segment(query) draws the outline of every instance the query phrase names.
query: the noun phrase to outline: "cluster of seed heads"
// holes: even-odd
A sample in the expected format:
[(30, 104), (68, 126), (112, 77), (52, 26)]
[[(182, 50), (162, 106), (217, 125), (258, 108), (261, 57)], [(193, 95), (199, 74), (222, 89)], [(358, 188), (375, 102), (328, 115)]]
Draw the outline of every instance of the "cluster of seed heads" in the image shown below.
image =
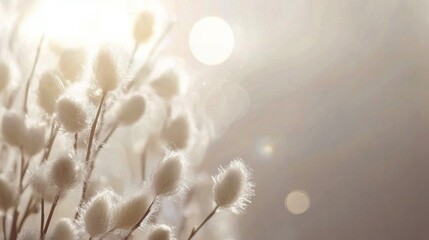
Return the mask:
[[(58, 57), (57, 69), (47, 70), (38, 77), (31, 73), (28, 79), (14, 87), (11, 83), (15, 80), (9, 63), (0, 60), (0, 90), (4, 100), (1, 119), (0, 212), (2, 225), (0, 239), (15, 240), (45, 239), (60, 240), (87, 239), (132, 239), (137, 233), (145, 239), (154, 240), (193, 239), (191, 238), (208, 239), (200, 229), (219, 211), (230, 211), (237, 214), (243, 211), (253, 194), (250, 169), (240, 160), (234, 160), (213, 176), (212, 187), (205, 204), (212, 209), (197, 221), (188, 223), (191, 214), (190, 200), (198, 191), (197, 177), (206, 175), (197, 172), (195, 164), (188, 150), (197, 146), (193, 140), (193, 122), (191, 114), (174, 111), (172, 102), (181, 94), (182, 75), (174, 68), (165, 69), (160, 73), (148, 74), (142, 79), (124, 74), (121, 69), (130, 69), (111, 47), (102, 47), (91, 57), (84, 48), (64, 49)], [(153, 98), (159, 98), (168, 110), (165, 122), (160, 129), (141, 133), (145, 143), (141, 152), (141, 179), (128, 191), (119, 191), (103, 182), (99, 172), (94, 173), (98, 162), (103, 161), (108, 165), (111, 160), (106, 154), (101, 160), (98, 154), (104, 150), (104, 146), (109, 146), (109, 139), (118, 130), (125, 132), (141, 130), (133, 127), (143, 122), (145, 117), (152, 117), (149, 112)], [(155, 27), (156, 15), (144, 9), (136, 16), (133, 35), (136, 52), (142, 46), (152, 41), (156, 43), (162, 40)], [(163, 224), (163, 203), (172, 198), (183, 212), (175, 215), (183, 216), (179, 222)], [(39, 54), (44, 45), (42, 37), (33, 67), (42, 68)], [(141, 69), (151, 69), (157, 62), (157, 58), (150, 58)], [(93, 60), (90, 68), (83, 64), (89, 57)], [(153, 95), (145, 94), (144, 89), (152, 89)], [(151, 167), (147, 158), (155, 159)], [(151, 75), (157, 76), (151, 81), (147, 79)], [(58, 211), (62, 206), (70, 211)], [(137, 64), (131, 59), (130, 64)], [(85, 71), (91, 72), (87, 77)]]

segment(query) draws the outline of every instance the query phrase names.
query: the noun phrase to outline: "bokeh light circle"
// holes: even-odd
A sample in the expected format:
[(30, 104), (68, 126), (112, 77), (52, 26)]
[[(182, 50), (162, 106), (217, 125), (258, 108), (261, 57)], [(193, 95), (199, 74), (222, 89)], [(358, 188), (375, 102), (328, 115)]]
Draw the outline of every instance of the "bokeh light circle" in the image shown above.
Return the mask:
[(302, 214), (308, 210), (311, 204), (310, 199), (308, 193), (302, 190), (295, 190), (290, 192), (287, 196), (285, 200), (285, 206), (290, 213), (297, 215)]
[(227, 60), (232, 53), (234, 45), (234, 34), (229, 24), (221, 18), (212, 16), (201, 19), (194, 24), (189, 36), (189, 45), (192, 53), (197, 60), (206, 65), (217, 65)]

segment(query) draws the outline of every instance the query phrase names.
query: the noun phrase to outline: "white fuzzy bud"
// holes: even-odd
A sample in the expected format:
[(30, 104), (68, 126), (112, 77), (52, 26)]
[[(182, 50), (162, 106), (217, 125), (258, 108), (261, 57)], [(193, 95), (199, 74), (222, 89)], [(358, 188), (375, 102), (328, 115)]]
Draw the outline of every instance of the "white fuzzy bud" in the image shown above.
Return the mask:
[(180, 92), (180, 81), (181, 77), (180, 74), (177, 69), (173, 68), (170, 68), (166, 70), (151, 84), (154, 89), (159, 96), (167, 100), (170, 100)]
[(77, 183), (81, 176), (80, 174), (82, 170), (77, 162), (77, 159), (75, 159), (70, 155), (63, 155), (58, 158), (51, 163), (49, 174), (49, 179), (58, 189), (63, 191), (71, 188)]
[(117, 114), (117, 119), (119, 123), (126, 125), (130, 125), (138, 121), (143, 114), (145, 110), (145, 99), (140, 95), (135, 94), (128, 97), (124, 100), (118, 109)]
[(45, 72), (47, 73), (43, 74), (39, 81), (38, 92), (38, 100), (39, 104), (48, 114), (52, 114), (55, 110), (55, 106), (56, 102), (65, 89), (63, 84), (61, 80), (54, 74), (50, 72)]
[(105, 233), (109, 230), (109, 226), (111, 218), (110, 210), (112, 206), (111, 201), (112, 203), (110, 191), (106, 190), (96, 196), (89, 202), (88, 207), (85, 212), (83, 216), (84, 227), (86, 232), (92, 237), (95, 237)]
[(159, 225), (155, 227), (154, 227), (150, 233), (149, 232), (148, 240), (173, 240), (172, 232), (170, 227), (166, 225)]
[(52, 233), (48, 239), (51, 240), (74, 240), (78, 239), (77, 232), (77, 231), (74, 224), (72, 220), (67, 218), (62, 218), (64, 219), (59, 220), (54, 229)]
[(153, 13), (149, 11), (143, 11), (141, 12), (140, 12), (136, 19), (136, 21), (134, 27), (134, 38), (137, 43), (142, 43), (146, 42), (150, 39), (154, 32), (155, 26), (155, 18)]
[(219, 173), (214, 179), (214, 185), (213, 189), (214, 195), (214, 200), (216, 204), (219, 208), (230, 208), (234, 213), (238, 213), (245, 208), (248, 203), (250, 203), (250, 198), (253, 194), (253, 183), (249, 180), (251, 180), (251, 172), (244, 164), (241, 160), (233, 160), (226, 169), (221, 168)]
[(164, 136), (168, 143), (172, 143), (176, 147), (180, 149), (183, 149), (187, 147), (189, 141), (190, 135), (190, 128), (188, 120), (184, 117), (182, 116), (173, 120), (167, 127), (164, 132)]
[(10, 208), (14, 206), (15, 201), (14, 192), (11, 185), (10, 185), (8, 181), (2, 177), (0, 177), (0, 209), (4, 212), (6, 211)]
[(3, 62), (0, 62), (0, 92), (4, 90), (6, 88), (10, 81), (10, 71), (8, 65)]
[(41, 151), (45, 146), (45, 133), (46, 129), (44, 124), (32, 124), (28, 126), (27, 127), (25, 140), (23, 146), (24, 151), (30, 156), (34, 155)]
[(56, 106), (56, 112), (59, 122), (63, 128), (67, 131), (72, 133), (76, 133), (82, 131), (87, 125), (87, 112), (86, 112), (83, 104), (79, 101), (71, 97), (64, 96), (58, 99)]
[(22, 146), (25, 140), (26, 130), (25, 119), (23, 115), (18, 113), (14, 111), (8, 111), (4, 113), (2, 120), (2, 129), (3, 139), (9, 144), (15, 146)]
[(119, 82), (119, 77), (118, 68), (113, 55), (110, 51), (106, 49), (101, 49), (98, 53), (96, 57), (95, 62), (93, 66), (93, 70), (96, 84), (103, 92), (107, 92), (115, 89)]
[(151, 202), (150, 198), (147, 194), (139, 193), (139, 194), (126, 198), (119, 202), (115, 209), (113, 216), (113, 227), (120, 229), (131, 229), (134, 225), (138, 223), (145, 213), (149, 207)]
[(42, 198), (47, 195), (51, 195), (49, 191), (50, 189), (50, 183), (48, 179), (47, 169), (47, 165), (46, 164), (42, 164), (42, 165), (32, 172), (29, 181), (31, 187), (34, 192), (42, 196)]
[(72, 82), (77, 80), (81, 76), (83, 69), (83, 65), (85, 65), (86, 61), (86, 53), (85, 49), (81, 48), (78, 48), (74, 49), (68, 49), (63, 52), (60, 58), (59, 63), (59, 70), (62, 77), (64, 79)]
[(158, 166), (154, 175), (152, 185), (153, 183), (153, 187), (154, 193), (158, 196), (168, 196), (176, 193), (183, 189), (183, 179), (185, 168), (185, 166), (181, 156), (178, 154), (172, 154), (166, 157)]

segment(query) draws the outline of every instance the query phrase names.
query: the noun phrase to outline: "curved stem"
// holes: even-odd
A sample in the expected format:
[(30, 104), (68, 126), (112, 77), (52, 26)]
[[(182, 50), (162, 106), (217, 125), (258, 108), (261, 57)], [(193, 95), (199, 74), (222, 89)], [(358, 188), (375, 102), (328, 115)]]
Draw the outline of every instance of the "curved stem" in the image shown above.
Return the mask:
[(95, 132), (97, 125), (98, 120), (100, 116), (101, 111), (107, 92), (103, 92), (103, 94), (100, 101), (96, 115), (91, 127), (88, 143), (87, 151), (85, 159), (85, 163), (88, 168), (88, 172), (85, 177), (83, 184), (83, 186), (81, 198), (76, 212), (74, 218), (76, 220), (80, 217), (80, 213), (79, 209), (81, 209), (83, 205), (86, 198), (87, 190), (89, 184), (89, 180), (91, 176), (93, 167), (94, 167), (94, 162), (90, 163), (91, 150), (92, 148)]
[(218, 207), (217, 205), (214, 209), (206, 218), (196, 229), (193, 229), (188, 239), (188, 240), (192, 239), (195, 235), (210, 218), (213, 217), (213, 216), (216, 212), (218, 208)]
[(35, 58), (33, 64), (30, 74), (27, 80), (25, 91), (24, 99), (24, 103), (23, 107), (24, 113), (27, 113), (28, 109), (27, 107), (28, 97), (29, 90), (31, 81), (34, 75), (35, 70), (39, 59), (42, 45), (45, 35), (43, 34), (38, 44), (38, 45)]
[(150, 212), (152, 207), (156, 200), (156, 198), (155, 198), (150, 205), (142, 217), (139, 221), (131, 230), (124, 239), (124, 240), (128, 240), (133, 232), (137, 229), (144, 220), (148, 215)]

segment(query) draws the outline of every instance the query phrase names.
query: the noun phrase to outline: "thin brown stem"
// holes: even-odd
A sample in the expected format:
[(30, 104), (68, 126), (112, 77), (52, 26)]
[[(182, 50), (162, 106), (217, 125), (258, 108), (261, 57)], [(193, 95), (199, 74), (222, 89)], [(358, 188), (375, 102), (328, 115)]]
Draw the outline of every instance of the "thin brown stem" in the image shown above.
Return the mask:
[(205, 223), (206, 224), (209, 219), (211, 219), (216, 212), (218, 208), (218, 206), (216, 206), (213, 210), (199, 226), (195, 229), (193, 229), (188, 239), (189, 240), (193, 238), (196, 234), (202, 227)]
[(96, 149), (95, 153), (94, 154), (94, 160), (95, 158), (99, 152), (105, 145), (116, 130), (118, 126), (116, 122), (111, 128), (108, 133), (98, 146)]
[(25, 114), (28, 112), (28, 108), (27, 106), (29, 90), (32, 78), (33, 78), (37, 64), (39, 59), (43, 41), (45, 37), (45, 35), (43, 34), (39, 41), (37, 49), (36, 54), (31, 71), (29, 77), (28, 77), (25, 90), (24, 101), (23, 109)]
[(58, 124), (57, 126), (54, 122), (51, 131), (51, 135), (47, 146), (44, 153), (42, 161), (43, 162), (48, 160), (52, 147), (54, 143), (59, 130), (60, 125)]
[(124, 240), (128, 240), (131, 236), (133, 232), (137, 229), (148, 215), (150, 212), (152, 207), (156, 200), (156, 198), (155, 198), (150, 205), (142, 217), (139, 221), (131, 230), (124, 239)]
[(73, 146), (75, 154), (77, 154), (77, 147), (78, 137), (78, 133), (76, 132), (74, 136), (74, 145)]
[(41, 216), (40, 220), (41, 218), (40, 225), (40, 236), (42, 236), (44, 227), (45, 216), (44, 211), (45, 213), (44, 204), (45, 206), (44, 202), (44, 198), (42, 196), (41, 203)]
[(57, 206), (60, 195), (60, 192), (58, 192), (54, 199), (53, 203), (52, 203), (50, 211), (44, 227), (43, 234), (42, 232), (41, 238), (42, 240), (45, 239), (46, 234), (49, 228), (50, 224), (51, 221), (55, 210)]
[(14, 240), (17, 238), (17, 226), (18, 212), (17, 208), (19, 204), (20, 203), (16, 203), (13, 214), (12, 223), (11, 222), (10, 230), (9, 239)]
[(24, 214), (18, 226), (18, 232), (20, 232), (26, 220), (30, 214), (31, 212), (30, 213), (30, 208), (33, 202), (33, 198), (31, 196), (27, 204), (25, 209)]
[(7, 239), (6, 236), (7, 238), (6, 225), (6, 219), (7, 215), (5, 212), (2, 218), (2, 223), (3, 233), (3, 237), (5, 240)]
[(74, 219), (76, 220), (80, 217), (80, 213), (79, 208), (80, 210), (83, 206), (84, 202), (86, 198), (87, 190), (89, 184), (89, 180), (91, 176), (92, 170), (94, 166), (94, 162), (90, 163), (91, 150), (92, 148), (94, 135), (96, 130), (97, 124), (102, 108), (107, 92), (103, 92), (103, 94), (100, 101), (96, 115), (91, 127), (88, 143), (87, 151), (85, 160), (85, 164), (88, 168), (88, 172), (85, 177), (83, 184), (82, 194), (81, 197)]

